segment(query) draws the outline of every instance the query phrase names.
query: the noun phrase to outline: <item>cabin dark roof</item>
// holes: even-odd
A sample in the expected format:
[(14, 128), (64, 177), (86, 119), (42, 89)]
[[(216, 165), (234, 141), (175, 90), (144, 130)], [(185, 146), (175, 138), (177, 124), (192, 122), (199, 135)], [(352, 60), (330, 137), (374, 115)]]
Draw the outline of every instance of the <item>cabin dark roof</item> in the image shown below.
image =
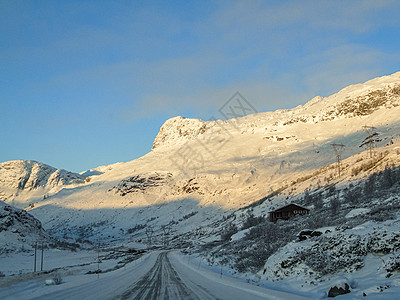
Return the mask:
[(285, 211), (300, 210), (305, 210), (309, 211), (309, 209), (305, 208), (295, 204), (291, 204), (287, 205), (283, 207), (276, 210), (270, 212), (281, 212)]

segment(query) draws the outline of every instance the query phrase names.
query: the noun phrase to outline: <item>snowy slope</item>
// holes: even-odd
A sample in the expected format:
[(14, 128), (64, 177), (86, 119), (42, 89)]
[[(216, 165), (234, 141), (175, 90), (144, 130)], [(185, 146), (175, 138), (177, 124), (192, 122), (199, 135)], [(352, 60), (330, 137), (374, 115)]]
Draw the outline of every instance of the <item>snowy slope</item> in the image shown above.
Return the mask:
[(0, 240), (1, 242), (0, 255), (8, 252), (21, 251), (21, 249), (27, 249), (35, 243), (38, 242), (50, 242), (54, 240), (45, 232), (40, 221), (35, 218), (24, 210), (18, 209), (6, 204), (2, 201), (0, 201)]
[[(383, 292), (382, 298), (387, 297), (391, 298), (399, 288), (399, 253), (400, 248), (399, 231), (399, 219), (386, 221), (382, 223), (368, 222), (350, 229), (329, 232), (302, 242), (291, 242), (270, 257), (267, 261), (261, 276), (271, 281), (279, 281), (284, 280), (285, 284), (311, 293), (319, 289), (328, 291), (330, 287), (335, 285), (338, 280), (346, 282), (351, 289), (348, 299), (362, 298), (364, 294), (370, 296), (376, 297)], [(386, 289), (392, 296), (387, 295)]]
[(83, 183), (84, 177), (78, 174), (55, 168), (35, 161), (25, 160), (16, 160), (14, 161), (5, 162), (0, 164), (0, 200), (11, 202), (14, 206), (25, 207), (31, 202), (45, 197), (47, 193), (54, 193), (61, 189), (60, 187), (72, 184), (78, 184)]
[[(146, 227), (155, 230), (161, 240), (161, 226), (170, 224), (172, 236), (197, 231), (199, 226), (206, 227), (208, 232), (218, 233), (213, 224), (219, 221), (223, 215), (250, 204), (272, 193), (290, 186), (300, 178), (308, 178), (317, 172), (323, 185), (325, 176), (335, 178), (335, 168), (325, 167), (337, 161), (331, 143), (341, 143), (346, 145), (342, 158), (350, 160), (363, 150), (360, 146), (366, 136), (362, 125), (374, 126), (378, 129), (380, 142), (375, 147), (383, 147), (392, 141), (391, 149), (397, 148), (400, 129), (400, 72), (392, 75), (374, 79), (364, 83), (348, 87), (329, 97), (316, 97), (304, 105), (288, 110), (253, 114), (241, 118), (222, 121), (204, 121), (177, 117), (166, 121), (155, 139), (152, 152), (134, 161), (95, 168), (81, 175), (86, 178), (85, 183), (67, 182), (71, 185), (57, 185), (57, 189), (48, 193), (49, 198), (38, 201), (34, 189), (23, 194), (25, 203), (37, 200), (30, 212), (42, 221), (45, 228), (60, 236), (113, 239), (128, 237), (144, 239)], [(310, 179), (296, 184), (291, 191), (291, 195), (299, 194), (315, 182)], [(262, 208), (266, 212), (286, 198), (282, 197)], [(351, 179), (349, 165), (346, 176), (342, 180)], [(36, 184), (28, 184), (28, 190)], [(394, 163), (399, 162), (396, 156)]]

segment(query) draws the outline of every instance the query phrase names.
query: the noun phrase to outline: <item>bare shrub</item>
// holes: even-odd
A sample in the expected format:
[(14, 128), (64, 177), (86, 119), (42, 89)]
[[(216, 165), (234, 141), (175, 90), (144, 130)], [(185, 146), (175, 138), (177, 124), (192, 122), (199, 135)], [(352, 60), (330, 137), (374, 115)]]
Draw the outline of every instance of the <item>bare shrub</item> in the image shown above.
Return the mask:
[(350, 188), (350, 187), (344, 191), (344, 193), (343, 197), (345, 202), (347, 203), (356, 204), (360, 202), (361, 202), (363, 196), (361, 187), (358, 187), (358, 186), (354, 188)]
[(230, 223), (223, 231), (221, 234), (221, 241), (222, 241), (226, 242), (229, 241), (232, 235), (238, 232), (237, 226), (234, 224)]
[(340, 202), (338, 198), (337, 197), (333, 197), (332, 199), (331, 197), (330, 203), (330, 207), (332, 215), (336, 215), (338, 212), (339, 207), (340, 209)]
[(241, 228), (243, 230), (248, 228), (253, 227), (265, 221), (265, 220), (264, 216), (261, 216), (255, 217), (253, 213), (249, 212), (246, 218), (246, 219), (243, 224)]
[(60, 273), (56, 273), (53, 278), (54, 283), (57, 285), (61, 284), (63, 281)]

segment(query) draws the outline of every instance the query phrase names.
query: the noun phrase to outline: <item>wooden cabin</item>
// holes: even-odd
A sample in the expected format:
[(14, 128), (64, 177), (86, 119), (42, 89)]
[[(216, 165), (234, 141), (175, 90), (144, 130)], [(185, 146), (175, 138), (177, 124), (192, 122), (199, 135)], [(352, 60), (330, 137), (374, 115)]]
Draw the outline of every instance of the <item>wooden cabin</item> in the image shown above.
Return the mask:
[(309, 209), (299, 206), (295, 204), (290, 204), (286, 206), (285, 206), (274, 211), (269, 212), (269, 218), (271, 222), (275, 222), (279, 219), (287, 220), (295, 216), (300, 215), (304, 215), (309, 214)]

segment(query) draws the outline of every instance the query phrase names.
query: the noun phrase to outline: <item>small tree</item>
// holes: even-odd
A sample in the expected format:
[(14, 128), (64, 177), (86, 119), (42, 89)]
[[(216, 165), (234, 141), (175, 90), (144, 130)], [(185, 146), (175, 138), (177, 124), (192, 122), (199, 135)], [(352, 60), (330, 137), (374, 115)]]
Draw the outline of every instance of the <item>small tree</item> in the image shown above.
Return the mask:
[(395, 182), (395, 180), (392, 168), (388, 166), (386, 166), (384, 172), (383, 170), (382, 179), (382, 186), (385, 188), (389, 188), (393, 186)]
[(332, 196), (336, 194), (337, 190), (336, 192), (336, 187), (337, 186), (333, 185), (329, 187), (328, 192), (328, 196)]
[(360, 187), (355, 187), (353, 188), (349, 188), (344, 191), (344, 200), (346, 203), (350, 203), (355, 204), (360, 202), (362, 198), (362, 191)]
[(322, 209), (323, 207), (324, 201), (323, 203), (323, 198), (322, 193), (318, 192), (320, 193), (315, 194), (313, 198), (313, 202), (315, 210), (316, 209)]
[(246, 219), (243, 224), (241, 230), (246, 229), (257, 225), (265, 221), (265, 218), (262, 216), (255, 217), (253, 213), (251, 212), (249, 212), (246, 218)]
[(230, 222), (226, 228), (225, 228), (221, 234), (221, 241), (227, 242), (228, 241), (229, 241), (232, 235), (238, 232), (237, 226), (235, 224), (231, 223)]
[(340, 202), (338, 198), (336, 197), (332, 197), (330, 201), (330, 207), (332, 215), (336, 215), (338, 211), (338, 210), (340, 207)]
[(303, 199), (306, 204), (307, 204), (311, 203), (313, 198), (310, 194), (309, 190), (306, 190), (304, 193), (304, 199)]
[(363, 194), (365, 198), (369, 198), (372, 197), (375, 192), (377, 188), (376, 183), (376, 173), (371, 174), (364, 184), (363, 190)]

